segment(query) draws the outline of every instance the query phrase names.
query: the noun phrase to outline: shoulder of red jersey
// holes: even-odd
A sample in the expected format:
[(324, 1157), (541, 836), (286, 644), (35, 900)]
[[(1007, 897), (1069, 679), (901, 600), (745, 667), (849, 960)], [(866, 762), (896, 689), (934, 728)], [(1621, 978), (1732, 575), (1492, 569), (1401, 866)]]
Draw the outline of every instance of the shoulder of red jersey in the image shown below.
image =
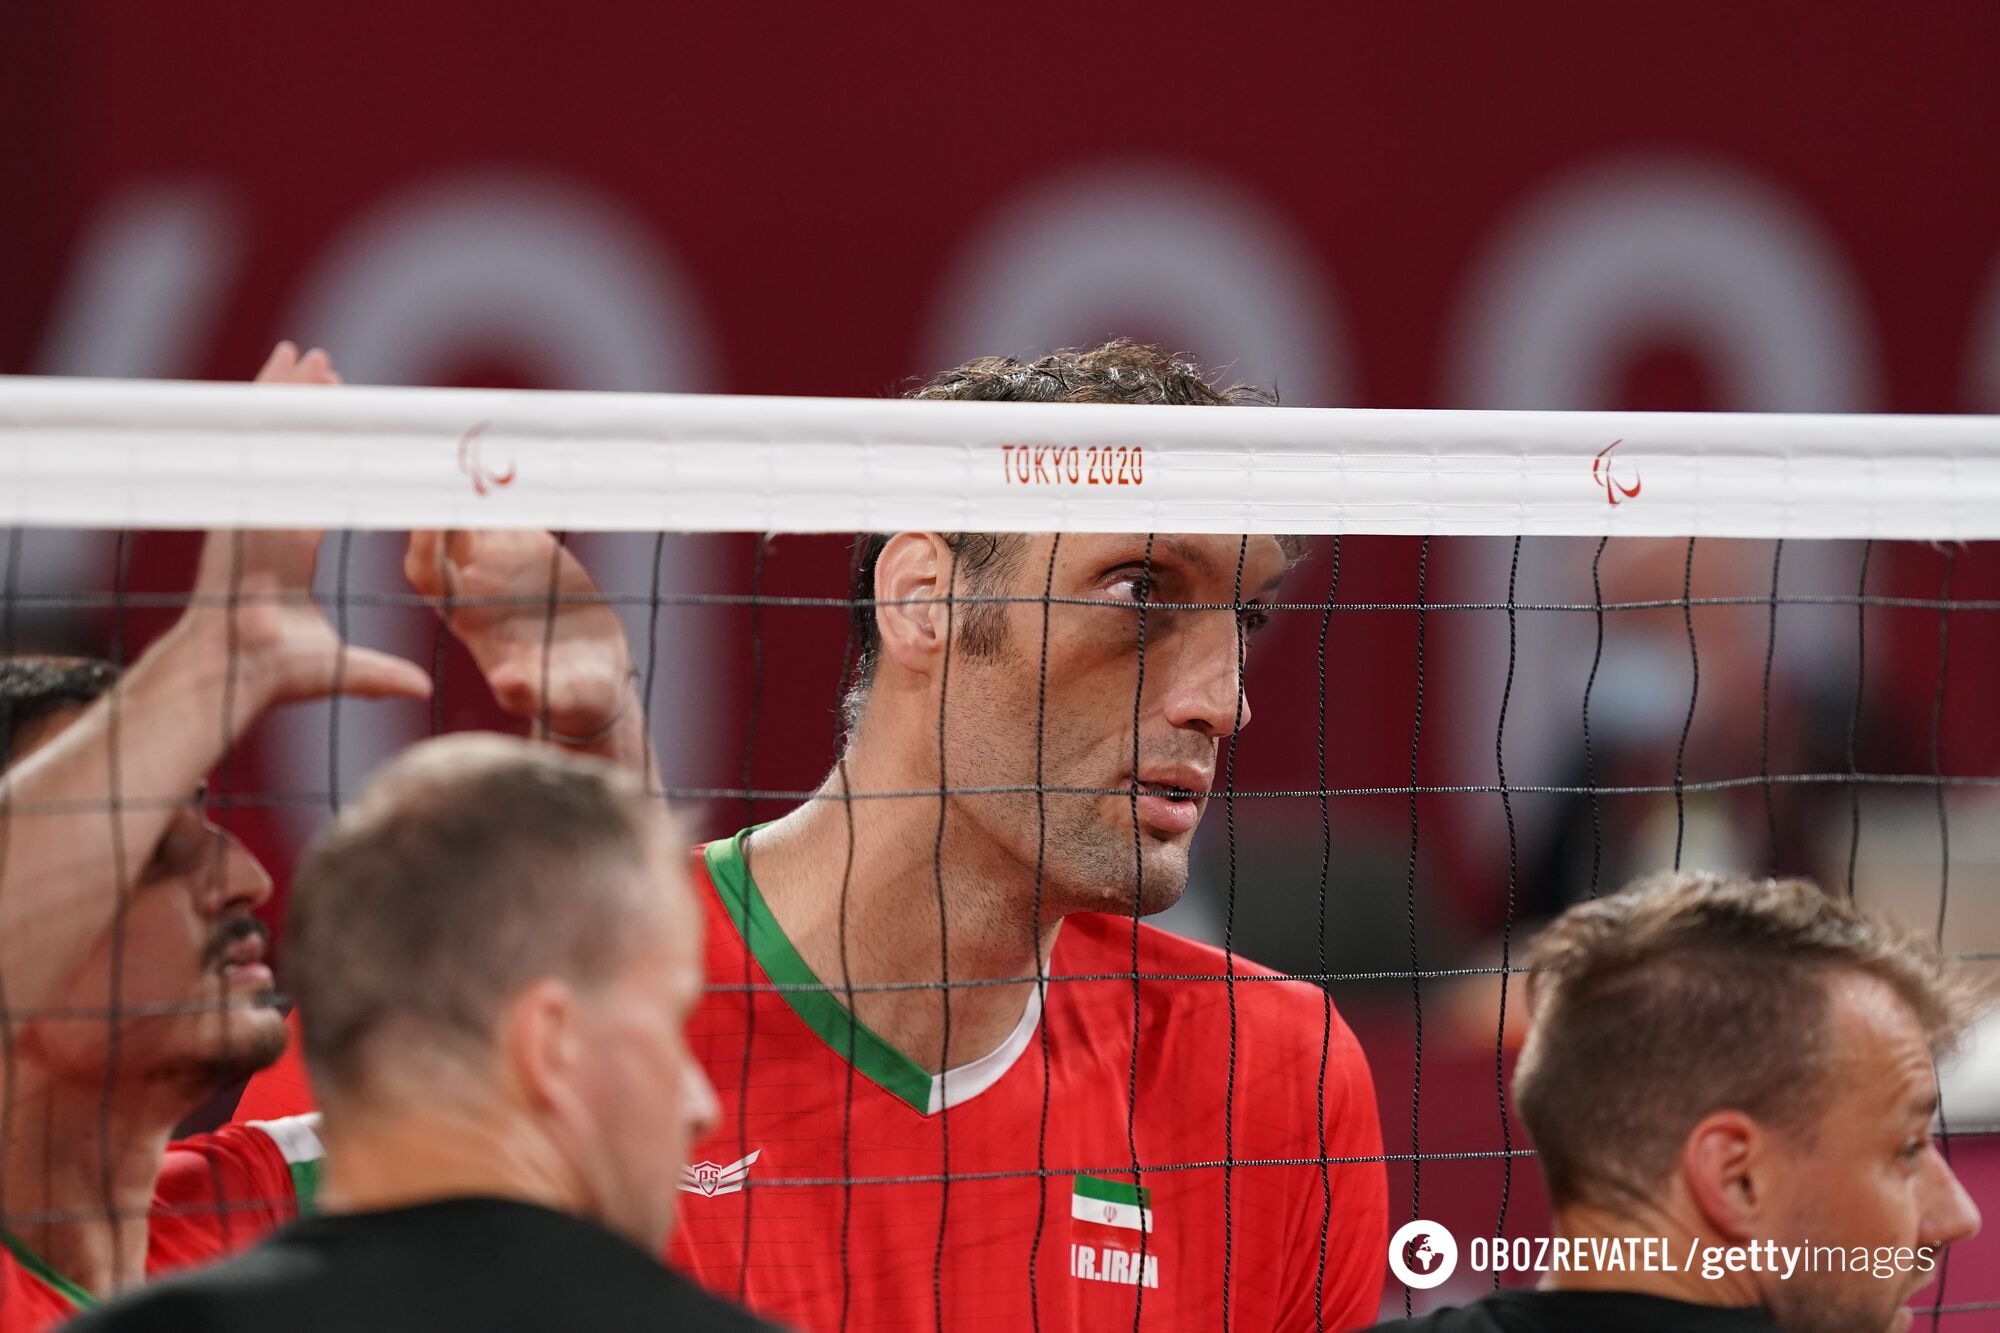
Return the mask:
[(288, 1214), (315, 1198), (324, 1151), (319, 1135), (319, 1114), (313, 1114), (225, 1125), (212, 1132), (174, 1141), (167, 1148), (155, 1193), (158, 1208), (167, 1213), (227, 1207), (233, 1210), (268, 1208)]
[(245, 1124), (227, 1124), (212, 1132), (172, 1142), (164, 1155), (149, 1223), (148, 1270), (151, 1277), (206, 1263), (243, 1250), (311, 1208), (317, 1192), (321, 1155), (316, 1115)]
[[(1140, 972), (1223, 978), (1256, 978), (1258, 987), (1268, 986), (1281, 993), (1317, 997), (1319, 991), (1309, 983), (1279, 981), (1283, 974), (1225, 950), (1119, 914), (1081, 913), (1066, 918), (1056, 962), (1066, 964), (1088, 957), (1092, 971), (1107, 963), (1113, 970), (1130, 971), (1135, 936)], [(1085, 969), (1066, 965), (1062, 971), (1080, 971)]]
[(1142, 1004), (1164, 1005), (1180, 1010), (1175, 1020), (1226, 1027), (1230, 1020), (1229, 1006), (1206, 1003), (1224, 986), (1233, 993), (1236, 1025), (1255, 1029), (1259, 1042), (1295, 1045), (1317, 1057), (1324, 1040), (1334, 1058), (1361, 1059), (1357, 1042), (1322, 987), (1300, 981), (1225, 950), (1122, 915), (1084, 912), (1067, 918), (1050, 969), (1057, 974), (1118, 976), (1133, 972), (1135, 934)]

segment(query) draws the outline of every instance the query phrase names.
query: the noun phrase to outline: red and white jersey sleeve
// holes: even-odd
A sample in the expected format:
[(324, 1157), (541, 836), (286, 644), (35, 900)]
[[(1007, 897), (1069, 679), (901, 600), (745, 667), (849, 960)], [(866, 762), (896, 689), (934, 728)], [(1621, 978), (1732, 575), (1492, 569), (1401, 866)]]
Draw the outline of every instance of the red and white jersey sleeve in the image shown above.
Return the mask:
[(318, 1115), (227, 1125), (213, 1132), (170, 1143), (156, 1189), (147, 1268), (154, 1275), (213, 1260), (242, 1249), (297, 1217), (301, 1207), (309, 1208), (316, 1193), (323, 1150), (318, 1137)]
[[(315, 1115), (249, 1125), (228, 1125), (213, 1133), (176, 1141), (165, 1152), (150, 1214), (146, 1268), (149, 1278), (214, 1261), (245, 1248), (296, 1217), (301, 1207), (309, 1206), (316, 1189), (321, 1152)], [(17, 1239), (0, 1232), (0, 1333), (36, 1333), (55, 1328), (96, 1302), (92, 1295), (64, 1277)]]

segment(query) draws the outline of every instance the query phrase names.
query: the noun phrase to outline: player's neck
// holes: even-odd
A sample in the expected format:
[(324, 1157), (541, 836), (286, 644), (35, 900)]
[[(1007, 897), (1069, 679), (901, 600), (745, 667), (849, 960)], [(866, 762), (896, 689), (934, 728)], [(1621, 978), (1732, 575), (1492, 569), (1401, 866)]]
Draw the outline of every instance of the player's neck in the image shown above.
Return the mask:
[(144, 1280), (150, 1210), (163, 1156), (175, 1123), (187, 1109), (184, 1098), (159, 1092), (149, 1096), (128, 1084), (115, 1084), (108, 1100), (102, 1082), (50, 1078), (25, 1059), (19, 1061), (0, 1205), (6, 1229), (64, 1277), (100, 1297), (135, 1285)]
[[(841, 776), (837, 771), (814, 799), (747, 840), (750, 874), (786, 937), (821, 981), (870, 984), (1033, 977), (1052, 951), (1059, 922), (1035, 922), (1005, 870), (983, 867), (948, 840), (938, 854), (936, 805), (902, 800), (840, 801)], [(1019, 1024), (1034, 987), (1029, 983), (947, 990), (861, 991), (851, 998), (856, 1017), (932, 1074), (979, 1059), (1000, 1046)], [(882, 781), (851, 765), (846, 778), (854, 791), (877, 789)]]
[[(1553, 1290), (1631, 1292), (1705, 1305), (1754, 1306), (1762, 1299), (1748, 1274), (1722, 1273), (1717, 1281), (1706, 1278), (1699, 1268), (1701, 1252), (1711, 1246), (1727, 1246), (1726, 1239), (1683, 1217), (1683, 1210), (1672, 1206), (1616, 1211), (1580, 1205), (1560, 1210), (1554, 1222), (1555, 1235), (1568, 1238), (1612, 1241), (1630, 1251), (1622, 1265), (1592, 1264), (1554, 1272), (1544, 1279), (1543, 1287)], [(1689, 1253), (1696, 1255), (1694, 1269), (1689, 1270)]]
[(523, 1118), (409, 1100), (390, 1108), (339, 1107), (327, 1110), (321, 1131), (327, 1160), (318, 1199), (325, 1212), (371, 1212), (462, 1198), (515, 1199), (569, 1212), (586, 1212), (581, 1189), (563, 1157), (547, 1140), (528, 1131)]

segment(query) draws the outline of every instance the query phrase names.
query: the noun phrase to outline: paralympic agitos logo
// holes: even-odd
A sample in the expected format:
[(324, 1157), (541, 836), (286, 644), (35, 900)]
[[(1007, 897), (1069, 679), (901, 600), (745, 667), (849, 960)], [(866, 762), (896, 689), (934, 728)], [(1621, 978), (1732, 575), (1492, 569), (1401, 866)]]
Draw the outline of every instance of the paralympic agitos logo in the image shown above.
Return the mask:
[(1643, 479), (1635, 473), (1630, 487), (1621, 484), (1613, 475), (1613, 461), (1610, 454), (1622, 443), (1622, 438), (1612, 442), (1594, 456), (1592, 466), (1592, 481), (1604, 490), (1609, 504), (1614, 507), (1621, 503), (1621, 495), (1625, 500), (1639, 496)]
[(503, 488), (515, 481), (517, 470), (511, 456), (503, 470), (495, 470), (483, 458), (481, 452), (482, 435), (492, 426), (490, 422), (483, 421), (469, 428), (460, 438), (458, 444), (458, 467), (471, 479), (475, 494), (484, 497), (490, 490)]

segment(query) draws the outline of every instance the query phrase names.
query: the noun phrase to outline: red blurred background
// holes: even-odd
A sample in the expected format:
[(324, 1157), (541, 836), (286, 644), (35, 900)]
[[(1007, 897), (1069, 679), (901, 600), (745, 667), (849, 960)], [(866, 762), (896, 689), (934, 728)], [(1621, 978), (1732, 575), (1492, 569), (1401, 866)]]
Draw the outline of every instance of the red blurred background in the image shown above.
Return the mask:
[[(240, 379), (279, 336), (326, 344), (352, 382), (874, 395), (974, 353), (1047, 349), (1125, 332), (1167, 341), (1302, 405), (2000, 412), (2000, 9), (1981, 3), (1910, 6), (1301, 6), (1279, 15), (1155, 5), (972, 9), (577, 4), (527, 13), (448, 0), (313, 7), (15, 0), (0, 11), (0, 372)], [(1409, 800), (1419, 617), (1407, 604), (1426, 603), (1506, 600), (1509, 544), (1353, 538), (1321, 545), (1293, 584), (1299, 602), (1339, 601), (1319, 670), (1320, 612), (1282, 615), (1251, 665), (1259, 721), (1238, 752), (1239, 791), (1316, 789), (1323, 716), (1327, 783), (1385, 793), (1318, 799), (1237, 801), (1233, 876), (1221, 808), (1204, 834), (1202, 882), (1176, 923), (1300, 972), (1491, 964), (1503, 932), (1588, 888), (1658, 863), (1665, 817), (1692, 862), (1846, 876), (1849, 793), (1807, 786), (1672, 799), (1485, 792), (1422, 797), (1412, 858)], [(1609, 616), (1595, 779), (1670, 785), (1684, 720), (1688, 781), (1846, 768), (1888, 773), (2000, 773), (2000, 716), (1988, 685), (2000, 648), (1991, 612), (1954, 610), (1942, 686), (1938, 611), (1788, 604), (1696, 611), (1698, 695), (1679, 608)], [(845, 621), (837, 610), (633, 608), (632, 628), (654, 643), (656, 729), (679, 787), (808, 789), (829, 761)], [(1391, 1152), (1497, 1150), (1495, 987), (1425, 982), (1421, 1117), (1412, 1122), (1417, 1016), (1407, 979), (1336, 988), (1374, 1056)], [(237, 825), (278, 869), (366, 766), (414, 734), (493, 718), (467, 663), (448, 655), (438, 715), (351, 704), (267, 728), (218, 783)], [(187, 539), (31, 532), (21, 542), (14, 644), (133, 653), (167, 614), (65, 609), (70, 592), (185, 588)], [(1509, 617), (1490, 609), (1424, 615), (1422, 783), (1496, 784)], [(668, 591), (839, 595), (846, 544), (827, 538), (638, 538), (583, 541), (606, 585), (644, 599), (656, 566)], [(1597, 617), (1577, 610), (1519, 613), (1504, 751), (1510, 786), (1583, 782), (1580, 718)], [(1946, 882), (1930, 794), (1866, 789), (1859, 891), (1929, 923)], [(1779, 552), (1759, 543), (1649, 547), (1611, 543), (1604, 597), (1767, 596)], [(1985, 829), (2000, 826), (1977, 793), (1954, 795), (1949, 942), (1961, 952), (1995, 948)], [(2000, 596), (1995, 553), (1906, 545), (1867, 552), (1869, 593)], [(1469, 1233), (1498, 1224), (1501, 1168), (1478, 1159), (1400, 1168), (1393, 1198)], [(356, 637), (426, 655), (435, 643), (422, 619), (363, 604), (393, 580), (393, 543), (365, 536), (339, 544), (328, 580), (354, 593)], [(1516, 599), (1588, 607), (1593, 542), (1532, 542), (1523, 550)], [(1861, 546), (1794, 544), (1782, 554), (1783, 598), (1855, 593)], [(1947, 1301), (2000, 1297), (1994, 1246), (1952, 1271)], [(1527, 1162), (1515, 1163), (1507, 1229), (1534, 1235), (1546, 1214)], [(1989, 1136), (1959, 1139), (1983, 1200), (2000, 1209)], [(783, 805), (718, 797), (698, 807), (709, 833)]]

